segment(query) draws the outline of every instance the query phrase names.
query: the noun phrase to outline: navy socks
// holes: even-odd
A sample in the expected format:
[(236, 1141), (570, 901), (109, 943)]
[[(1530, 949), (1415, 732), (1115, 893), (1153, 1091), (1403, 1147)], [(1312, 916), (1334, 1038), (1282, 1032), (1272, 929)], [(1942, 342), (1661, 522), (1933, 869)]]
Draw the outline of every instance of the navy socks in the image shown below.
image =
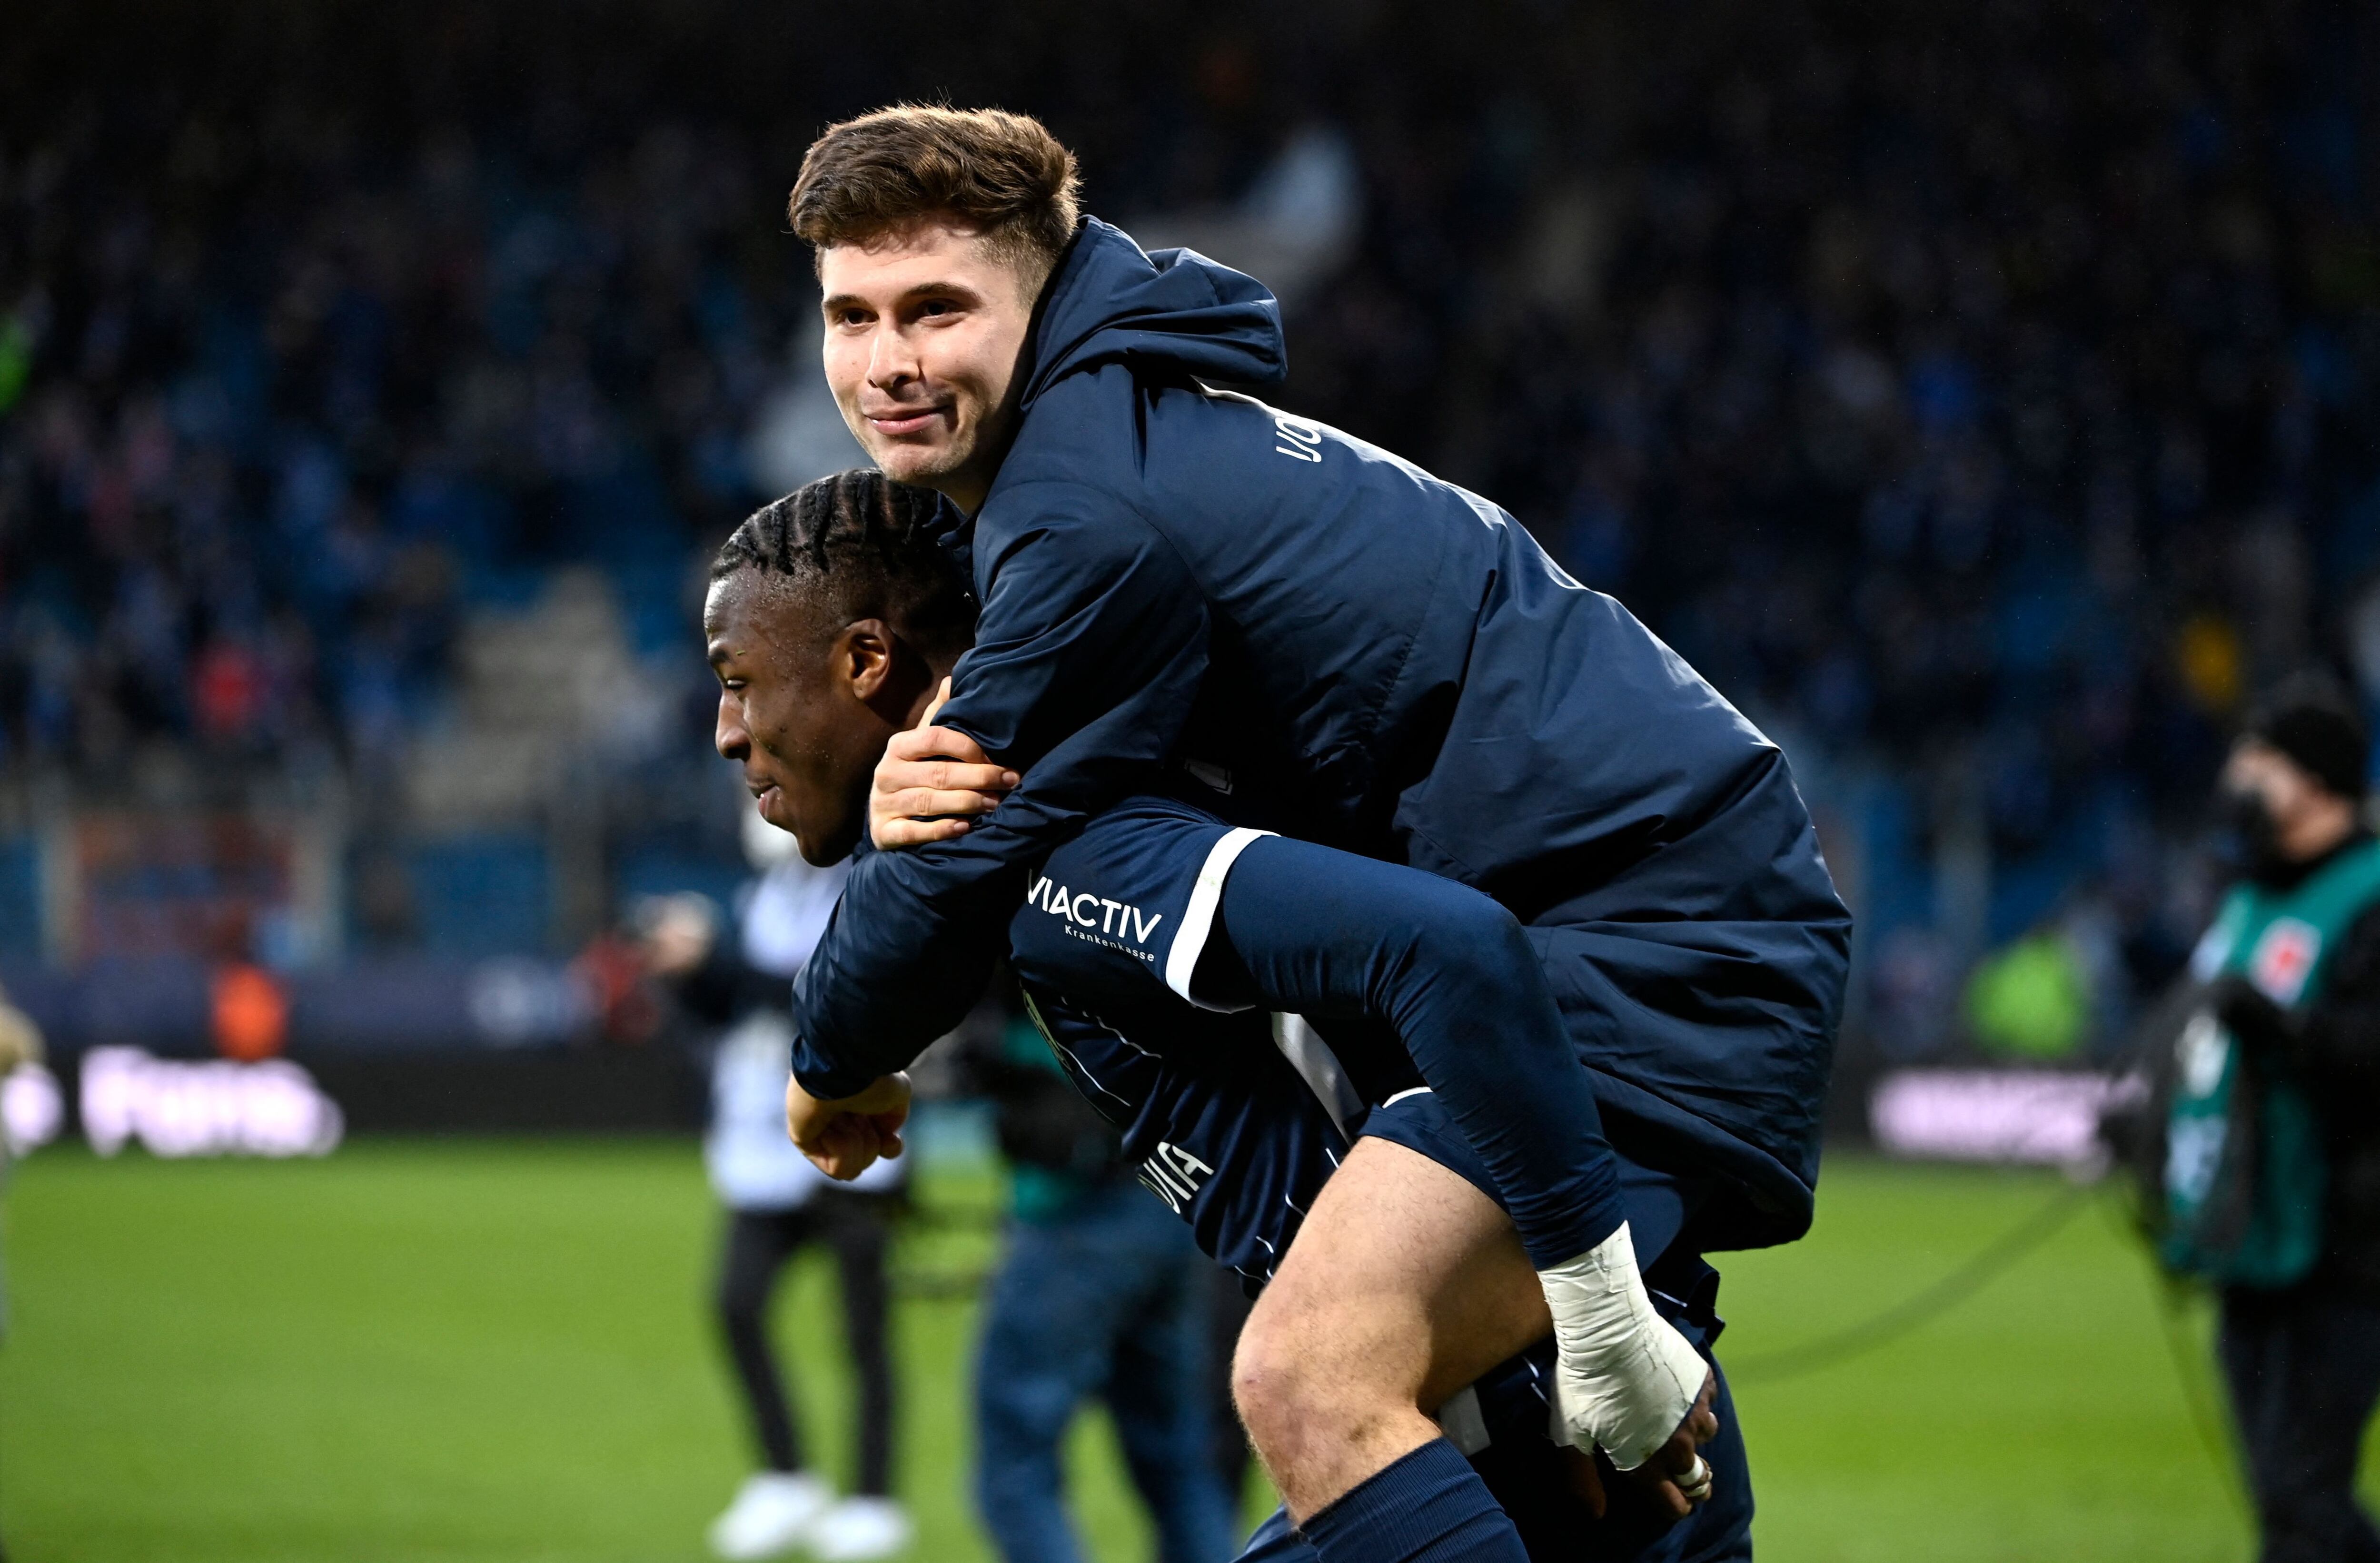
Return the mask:
[(1374, 1474), (1305, 1521), (1298, 1530), (1325, 1563), (1527, 1563), (1527, 1556), (1511, 1521), (1469, 1462), (1445, 1439), (1433, 1439)]

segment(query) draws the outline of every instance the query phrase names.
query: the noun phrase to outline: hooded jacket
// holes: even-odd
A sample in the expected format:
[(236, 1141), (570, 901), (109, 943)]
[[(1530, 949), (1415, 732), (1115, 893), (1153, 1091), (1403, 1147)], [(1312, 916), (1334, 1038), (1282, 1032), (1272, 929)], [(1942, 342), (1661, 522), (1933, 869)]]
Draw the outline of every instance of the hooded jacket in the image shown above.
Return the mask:
[(1619, 603), (1570, 579), (1500, 507), (1344, 433), (1216, 386), (1277, 383), (1286, 371), (1278, 303), (1257, 281), (1183, 249), (1145, 254), (1123, 231), (1088, 218), (1045, 290), (1028, 342), (1017, 435), (979, 512), (953, 541), (967, 552), (982, 612), (940, 719), (1024, 775), (1023, 785), (957, 841), (863, 856), (796, 991), (795, 1074), (814, 1095), (841, 1097), (906, 1063), (978, 997), (1033, 868), (1101, 809), (1167, 779), (1246, 821), (1439, 873), (1491, 894), (1527, 925), (1595, 1084), (1612, 1143), (1649, 1165), (1715, 1174), (1742, 1197), (1718, 1203), (1706, 1247), (1786, 1241), (1806, 1229), (1816, 1172), (1816, 1133), (1845, 978), (1850, 926), (1782, 754)]

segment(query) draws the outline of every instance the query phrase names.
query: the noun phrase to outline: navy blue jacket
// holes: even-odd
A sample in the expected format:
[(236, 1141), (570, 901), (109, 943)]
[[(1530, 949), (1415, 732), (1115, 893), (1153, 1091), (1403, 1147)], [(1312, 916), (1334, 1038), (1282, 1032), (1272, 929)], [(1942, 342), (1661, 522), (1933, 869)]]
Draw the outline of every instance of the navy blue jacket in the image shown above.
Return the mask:
[(1834, 893), (1808, 815), (1778, 749), (1616, 601), (1570, 580), (1506, 512), (1374, 446), (1213, 384), (1278, 382), (1286, 361), (1277, 303), (1259, 283), (1185, 250), (1144, 254), (1123, 232), (1089, 219), (1045, 291), (1028, 345), (1019, 431), (966, 540), (982, 613), (941, 719), (1026, 775), (1023, 786), (965, 837), (918, 850), (866, 854), (796, 987), (795, 1074), (817, 1095), (842, 1096), (907, 1062), (978, 997), (1032, 869), (1095, 814), (1174, 765), (1217, 787), (1217, 808), (1267, 799), (1259, 825), (1446, 875), (1493, 895), (1527, 926), (1596, 1085), (1611, 1142), (1644, 1162), (1721, 1172), (1742, 1193), (1705, 1246), (1784, 1241), (1806, 1228), (1817, 1168), (1817, 1129), (1848, 961), (1849, 915)]

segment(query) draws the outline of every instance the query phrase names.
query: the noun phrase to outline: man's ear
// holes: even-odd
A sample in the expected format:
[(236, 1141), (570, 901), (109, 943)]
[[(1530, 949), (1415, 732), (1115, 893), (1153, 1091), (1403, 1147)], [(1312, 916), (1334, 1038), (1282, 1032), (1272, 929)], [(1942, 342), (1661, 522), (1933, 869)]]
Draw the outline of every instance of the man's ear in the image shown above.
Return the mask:
[(846, 625), (836, 639), (832, 664), (847, 685), (854, 697), (863, 704), (872, 704), (885, 692), (888, 682), (893, 678), (899, 656), (899, 641), (890, 626), (880, 619), (860, 619)]
[(862, 619), (846, 625), (835, 644), (835, 665), (854, 697), (895, 729), (904, 728), (920, 690), (935, 682), (931, 668), (920, 650), (882, 620)]

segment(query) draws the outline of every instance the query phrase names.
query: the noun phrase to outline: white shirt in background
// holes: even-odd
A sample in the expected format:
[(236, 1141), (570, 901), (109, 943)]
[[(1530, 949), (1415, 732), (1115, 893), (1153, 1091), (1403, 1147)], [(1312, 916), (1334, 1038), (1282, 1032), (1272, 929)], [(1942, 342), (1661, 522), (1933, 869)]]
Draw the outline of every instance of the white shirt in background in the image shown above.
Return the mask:
[[(724, 1205), (738, 1210), (782, 1210), (799, 1206), (832, 1182), (804, 1157), (785, 1135), (784, 1105), (793, 1033), (789, 1013), (771, 1008), (746, 1016), (722, 1039), (713, 1066), (711, 1122), (704, 1148), (711, 1185)], [(820, 939), (848, 874), (848, 862), (827, 868), (814, 868), (795, 856), (774, 866), (750, 886), (742, 903), (736, 933), (745, 961), (763, 972), (788, 978), (797, 975)], [(901, 1161), (882, 1161), (844, 1188), (875, 1192), (898, 1185), (905, 1172)]]

